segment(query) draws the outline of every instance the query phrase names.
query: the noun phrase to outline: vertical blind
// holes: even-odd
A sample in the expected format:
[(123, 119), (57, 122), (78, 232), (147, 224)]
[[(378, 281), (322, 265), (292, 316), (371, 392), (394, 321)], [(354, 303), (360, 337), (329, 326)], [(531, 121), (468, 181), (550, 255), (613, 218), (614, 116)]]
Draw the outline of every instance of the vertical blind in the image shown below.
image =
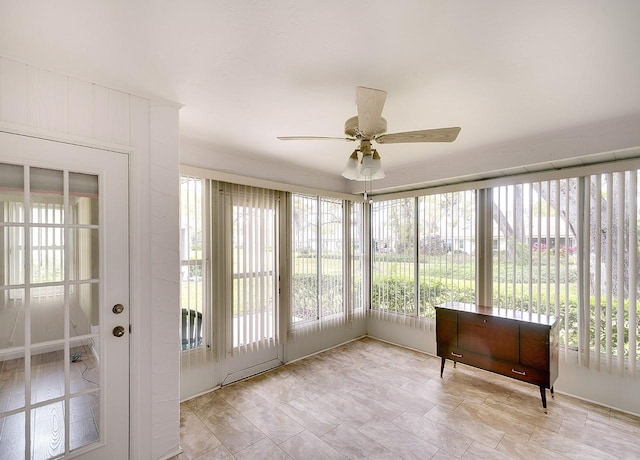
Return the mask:
[[(542, 314), (558, 316), (565, 359), (574, 348), (582, 365), (636, 376), (639, 356), (640, 310), (638, 278), (638, 226), (640, 221), (638, 169), (507, 185), (488, 189), (488, 199), (478, 210), (474, 189), (373, 202), (370, 209), (370, 238), (365, 242), (363, 205), (335, 199), (297, 194), (291, 194), (290, 253), (291, 293), (290, 327), (298, 333), (346, 322), (363, 313), (370, 298), (372, 316), (417, 327), (433, 327), (433, 306), (448, 301), (473, 302), (476, 290), (476, 252), (480, 244), (492, 248), (491, 279), (478, 278), (489, 290), (494, 307), (519, 310), (525, 314)], [(245, 349), (277, 341), (278, 205), (277, 192), (230, 184), (220, 184), (222, 242), (229, 249), (225, 254), (228, 276), (227, 303), (234, 320), (227, 324), (231, 347)], [(202, 288), (198, 286), (204, 269), (201, 237), (189, 229), (202, 224), (201, 199), (193, 189), (199, 180), (192, 178), (183, 183), (188, 210), (182, 229), (188, 244), (183, 243), (183, 295), (202, 306)], [(477, 241), (476, 216), (479, 211), (492, 223), (487, 241)], [(371, 271), (365, 266), (365, 248), (370, 243)], [(183, 301), (183, 308), (204, 313), (201, 306), (192, 307)]]
[(225, 309), (230, 321), (227, 321), (227, 345), (231, 352), (249, 352), (276, 345), (278, 340), (278, 218), (279, 206), (278, 191), (228, 183), (219, 183), (219, 192), (222, 197), (222, 217), (224, 221), (222, 238), (225, 243), (225, 284), (220, 287), (226, 291)]
[(561, 340), (567, 351), (569, 347), (577, 347), (578, 336), (577, 305), (577, 281), (578, 277), (577, 258), (578, 231), (575, 218), (572, 226), (570, 216), (577, 216), (578, 209), (576, 200), (577, 180), (573, 178), (560, 180), (520, 184), (493, 188), (493, 247), (494, 251), (493, 266), (493, 307), (517, 310), (531, 314), (555, 315), (560, 318)]
[[(181, 180), (181, 281), (182, 349), (203, 348), (205, 344), (214, 343), (220, 345), (217, 356), (225, 350), (229, 353), (254, 351), (277, 344), (279, 319), (279, 191), (183, 176)], [(290, 326), (299, 333), (346, 323), (365, 314), (364, 306), (366, 293), (364, 288), (365, 264), (364, 205), (332, 198), (294, 194), (291, 198), (292, 209), (290, 271), (291, 275)], [(218, 330), (220, 334), (216, 340), (206, 339), (209, 320), (212, 332)], [(207, 273), (209, 256), (217, 269)]]
[(580, 252), (583, 260), (582, 295), (578, 314), (583, 330), (591, 332), (579, 341), (579, 358), (584, 366), (604, 367), (607, 371), (637, 376), (638, 358), (640, 351), (638, 340), (640, 325), (638, 321), (640, 310), (638, 276), (638, 260), (640, 248), (638, 237), (638, 225), (640, 221), (640, 211), (638, 207), (638, 197), (640, 193), (638, 186), (639, 170), (626, 171), (593, 175), (582, 178), (584, 183), (583, 192), (585, 203), (582, 224), (585, 237)]
[(494, 219), (493, 306), (518, 310), (526, 314), (544, 314), (558, 316), (560, 323), (560, 334), (566, 360), (571, 349), (577, 350), (580, 365), (637, 376), (639, 317), (638, 254), (640, 247), (637, 231), (640, 214), (638, 207), (638, 170), (631, 170), (497, 187), (493, 189), (493, 213)]

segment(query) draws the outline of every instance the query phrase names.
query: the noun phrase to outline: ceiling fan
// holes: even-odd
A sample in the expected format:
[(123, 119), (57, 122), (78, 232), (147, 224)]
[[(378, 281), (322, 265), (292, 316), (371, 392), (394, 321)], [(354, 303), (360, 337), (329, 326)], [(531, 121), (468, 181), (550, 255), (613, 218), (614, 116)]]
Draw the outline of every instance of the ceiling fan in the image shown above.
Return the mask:
[(356, 90), (356, 101), (358, 115), (350, 118), (345, 122), (345, 137), (293, 136), (282, 136), (277, 138), (281, 140), (334, 140), (359, 141), (360, 146), (353, 151), (342, 174), (346, 179), (362, 181), (380, 179), (385, 177), (378, 152), (371, 147), (372, 142), (383, 144), (423, 142), (454, 142), (462, 128), (453, 127), (386, 134), (387, 122), (381, 115), (388, 94), (381, 90), (358, 86)]

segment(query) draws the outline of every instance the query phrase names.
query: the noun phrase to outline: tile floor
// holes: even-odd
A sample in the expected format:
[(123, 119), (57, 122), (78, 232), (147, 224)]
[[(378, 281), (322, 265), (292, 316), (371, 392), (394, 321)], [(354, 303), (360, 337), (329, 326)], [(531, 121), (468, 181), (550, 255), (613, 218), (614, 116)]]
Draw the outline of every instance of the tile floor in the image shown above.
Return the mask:
[(640, 458), (640, 418), (635, 417), (559, 394), (552, 400), (548, 395), (548, 416), (543, 413), (537, 387), (461, 365), (454, 369), (451, 362), (447, 362), (443, 379), (439, 377), (439, 359), (368, 338), (364, 338), (218, 390), (183, 403), (181, 407), (181, 444), (184, 452), (173, 460), (238, 459), (334, 459), (355, 458), (378, 459), (518, 458), (547, 459), (559, 458), (600, 459)]

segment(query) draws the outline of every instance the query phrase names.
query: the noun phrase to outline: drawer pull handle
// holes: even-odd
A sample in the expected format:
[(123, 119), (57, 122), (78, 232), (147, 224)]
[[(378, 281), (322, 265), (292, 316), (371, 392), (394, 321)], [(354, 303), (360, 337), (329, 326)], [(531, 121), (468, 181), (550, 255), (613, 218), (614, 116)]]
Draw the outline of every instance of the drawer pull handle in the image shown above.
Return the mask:
[(526, 374), (526, 372), (525, 371), (521, 371), (514, 369), (512, 369), (512, 372), (517, 374), (520, 375), (525, 376)]
[(453, 356), (458, 358), (462, 358), (463, 356), (462, 354), (454, 353), (456, 352), (451, 352), (451, 356), (452, 354)]

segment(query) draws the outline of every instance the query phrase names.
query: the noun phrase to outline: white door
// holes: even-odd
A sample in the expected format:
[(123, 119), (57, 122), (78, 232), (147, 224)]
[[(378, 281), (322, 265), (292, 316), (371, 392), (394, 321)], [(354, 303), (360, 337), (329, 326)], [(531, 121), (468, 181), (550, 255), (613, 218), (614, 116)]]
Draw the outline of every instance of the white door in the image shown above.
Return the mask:
[(126, 459), (129, 455), (129, 292), (128, 225), (128, 155), (13, 134), (0, 133), (0, 340), (0, 459), (40, 459), (81, 456), (85, 459)]

